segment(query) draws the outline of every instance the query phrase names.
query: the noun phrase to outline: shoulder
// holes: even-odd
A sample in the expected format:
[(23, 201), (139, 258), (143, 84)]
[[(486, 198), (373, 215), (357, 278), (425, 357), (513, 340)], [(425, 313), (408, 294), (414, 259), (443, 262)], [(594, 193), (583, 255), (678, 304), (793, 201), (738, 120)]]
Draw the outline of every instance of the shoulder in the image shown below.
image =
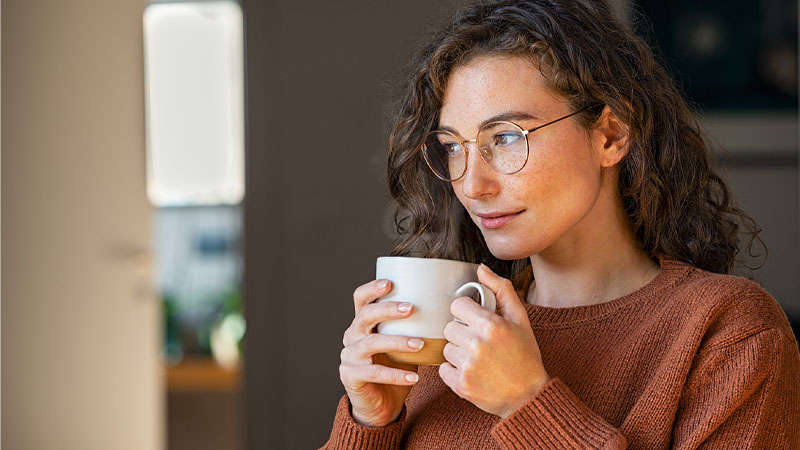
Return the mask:
[(775, 330), (791, 341), (794, 341), (794, 336), (786, 315), (776, 300), (760, 285), (748, 279), (738, 276), (708, 272), (685, 263), (672, 260), (668, 263), (676, 267), (683, 266), (684, 275), (674, 286), (671, 293), (671, 306), (681, 308), (689, 317), (702, 324), (703, 335), (703, 347), (707, 349), (724, 346), (744, 339), (767, 330)]

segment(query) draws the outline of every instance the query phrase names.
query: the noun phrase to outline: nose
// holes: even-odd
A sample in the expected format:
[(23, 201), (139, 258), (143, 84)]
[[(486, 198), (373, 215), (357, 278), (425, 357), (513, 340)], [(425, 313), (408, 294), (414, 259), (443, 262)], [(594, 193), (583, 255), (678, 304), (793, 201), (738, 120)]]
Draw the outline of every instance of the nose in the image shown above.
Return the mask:
[(462, 178), (458, 181), (464, 194), (468, 197), (473, 199), (477, 199), (494, 195), (499, 191), (499, 184), (497, 179), (498, 173), (493, 170), (480, 155), (480, 150), (475, 142), (468, 142), (468, 156), (466, 172)]

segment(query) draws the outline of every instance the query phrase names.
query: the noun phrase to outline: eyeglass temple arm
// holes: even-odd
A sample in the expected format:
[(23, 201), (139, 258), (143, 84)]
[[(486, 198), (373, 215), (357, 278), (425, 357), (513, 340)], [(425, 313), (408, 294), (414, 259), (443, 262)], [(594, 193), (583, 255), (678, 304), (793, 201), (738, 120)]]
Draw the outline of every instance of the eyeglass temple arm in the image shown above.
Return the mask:
[(539, 129), (566, 119), (573, 116), (583, 112), (597, 105), (591, 105), (579, 110), (572, 113), (544, 124), (527, 130), (523, 130), (525, 135), (526, 135)]

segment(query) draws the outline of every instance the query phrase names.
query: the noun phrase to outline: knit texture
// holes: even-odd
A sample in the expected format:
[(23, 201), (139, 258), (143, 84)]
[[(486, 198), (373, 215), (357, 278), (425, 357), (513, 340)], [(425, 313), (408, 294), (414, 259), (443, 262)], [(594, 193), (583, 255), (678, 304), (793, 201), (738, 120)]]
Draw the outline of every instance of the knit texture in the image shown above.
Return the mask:
[(544, 366), (553, 379), (517, 411), (503, 419), (483, 411), (452, 392), (439, 378), (437, 367), (419, 366), (420, 381), (414, 386), (397, 421), (384, 427), (374, 428), (358, 425), (352, 418), (348, 396), (344, 395), (339, 402), (330, 439), (322, 449), (654, 449), (737, 448), (800, 449), (800, 353), (787, 319), (777, 302), (758, 285), (743, 278), (706, 272), (676, 260), (660, 258), (660, 274), (637, 292), (605, 303), (571, 308), (552, 308), (525, 304), (542, 355)]

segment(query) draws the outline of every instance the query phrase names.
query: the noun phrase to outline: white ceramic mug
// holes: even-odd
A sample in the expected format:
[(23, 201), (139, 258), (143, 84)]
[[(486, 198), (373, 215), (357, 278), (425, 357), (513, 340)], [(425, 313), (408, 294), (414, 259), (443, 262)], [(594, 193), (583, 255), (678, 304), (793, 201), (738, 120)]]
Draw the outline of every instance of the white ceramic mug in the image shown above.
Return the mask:
[(386, 354), (394, 361), (413, 364), (436, 365), (444, 362), (443, 349), (447, 342), (443, 333), (445, 325), (454, 318), (449, 310), (453, 299), (463, 296), (472, 297), (477, 293), (482, 307), (492, 312), (496, 311), (496, 299), (493, 292), (487, 287), (478, 283), (477, 272), (478, 265), (461, 261), (427, 258), (403, 257), (379, 257), (376, 264), (376, 279), (388, 279), (393, 283), (391, 292), (377, 301), (409, 302), (414, 305), (411, 316), (401, 319), (391, 320), (378, 324), (378, 332), (383, 334), (419, 337), (426, 343), (419, 352), (391, 352)]

